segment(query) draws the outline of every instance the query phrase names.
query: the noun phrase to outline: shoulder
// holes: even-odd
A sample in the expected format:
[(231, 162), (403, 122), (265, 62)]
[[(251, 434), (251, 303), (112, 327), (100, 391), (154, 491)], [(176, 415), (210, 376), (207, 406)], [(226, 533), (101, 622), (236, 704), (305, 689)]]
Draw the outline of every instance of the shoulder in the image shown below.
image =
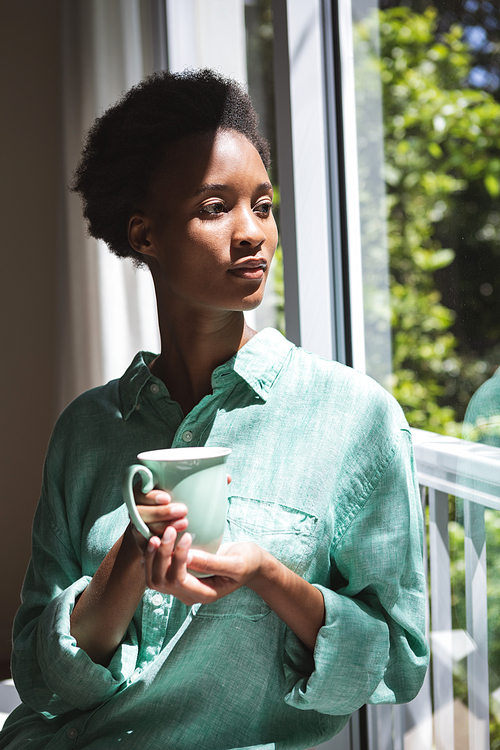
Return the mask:
[(63, 411), (56, 422), (55, 431), (65, 433), (73, 428), (75, 424), (81, 425), (86, 422), (91, 422), (97, 418), (100, 418), (107, 413), (112, 414), (121, 413), (121, 407), (119, 393), (119, 379), (109, 382), (105, 385), (91, 389), (81, 394), (70, 403)]
[(294, 387), (301, 389), (304, 394), (308, 394), (315, 400), (321, 403), (323, 408), (332, 409), (345, 414), (347, 422), (357, 421), (366, 427), (370, 422), (376, 425), (391, 423), (394, 429), (409, 430), (406, 419), (400, 406), (391, 394), (371, 377), (340, 363), (322, 358), (299, 347), (295, 347), (290, 354), (290, 365), (288, 372)]
[(120, 379), (113, 379), (106, 384), (86, 391), (73, 400), (64, 410), (57, 421), (54, 431), (55, 434), (64, 436), (74, 431), (76, 426), (79, 434), (87, 430), (101, 429), (108, 419), (114, 422), (123, 421), (133, 409), (139, 393), (150, 376), (148, 364), (156, 355), (149, 352), (139, 352), (134, 358), (130, 365)]
[(119, 380), (113, 380), (106, 384), (82, 393), (67, 406), (60, 415), (56, 422), (49, 442), (46, 459), (46, 467), (61, 474), (65, 465), (76, 464), (91, 452), (95, 455), (100, 447), (117, 431), (119, 423), (123, 422), (119, 392)]

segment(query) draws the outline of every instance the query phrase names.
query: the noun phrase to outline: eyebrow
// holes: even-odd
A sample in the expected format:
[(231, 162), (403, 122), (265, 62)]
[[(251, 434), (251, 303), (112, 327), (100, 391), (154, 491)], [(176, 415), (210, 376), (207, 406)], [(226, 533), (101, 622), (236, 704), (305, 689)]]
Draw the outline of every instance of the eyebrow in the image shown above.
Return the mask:
[[(203, 193), (213, 191), (225, 191), (230, 190), (229, 186), (224, 184), (204, 184), (194, 193), (193, 198)], [(269, 190), (273, 188), (270, 182), (264, 182), (257, 186), (256, 191), (263, 190)]]

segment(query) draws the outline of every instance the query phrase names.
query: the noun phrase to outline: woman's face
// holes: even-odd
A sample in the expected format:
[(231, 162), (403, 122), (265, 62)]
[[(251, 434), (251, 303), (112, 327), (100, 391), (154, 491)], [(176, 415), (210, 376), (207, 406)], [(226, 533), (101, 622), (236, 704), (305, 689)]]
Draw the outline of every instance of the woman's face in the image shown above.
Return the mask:
[(143, 217), (147, 241), (141, 250), (149, 256), (149, 263), (157, 284), (164, 287), (170, 301), (178, 300), (191, 306), (233, 310), (250, 310), (261, 302), (269, 269), (277, 244), (277, 230), (272, 211), (272, 188), (266, 170), (256, 149), (244, 136), (235, 131), (223, 131), (216, 134), (188, 137), (171, 148), (165, 159), (165, 167), (153, 182), (151, 197)]

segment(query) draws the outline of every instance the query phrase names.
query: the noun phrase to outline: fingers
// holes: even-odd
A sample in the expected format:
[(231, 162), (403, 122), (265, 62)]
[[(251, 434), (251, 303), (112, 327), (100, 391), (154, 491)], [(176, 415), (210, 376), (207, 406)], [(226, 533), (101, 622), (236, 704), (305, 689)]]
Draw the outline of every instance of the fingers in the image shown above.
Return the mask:
[(138, 512), (143, 520), (149, 527), (152, 533), (161, 537), (167, 525), (171, 525), (178, 532), (184, 531), (187, 527), (188, 523), (186, 518), (187, 512), (187, 507), (179, 503), (173, 503), (169, 493), (162, 490), (153, 490), (146, 494), (142, 493), (139, 488), (141, 486), (137, 485), (134, 489), (134, 495)]
[(172, 526), (167, 526), (161, 538), (153, 537), (149, 540), (144, 559), (146, 582), (149, 587), (165, 592), (173, 586), (182, 585), (187, 574), (187, 560), (193, 537), (188, 533), (184, 534), (175, 545), (178, 536)]
[(171, 502), (171, 497), (169, 493), (163, 490), (155, 489), (146, 494), (142, 493), (140, 488), (140, 484), (136, 484), (133, 489), (136, 504), (141, 505), (165, 505)]
[(165, 530), (161, 538), (154, 536), (149, 540), (144, 558), (144, 568), (147, 587), (156, 589), (160, 591), (164, 591), (163, 585), (166, 579), (170, 566), (177, 534), (175, 530), (169, 525)]
[(192, 550), (189, 565), (191, 570), (211, 576), (218, 576), (230, 579), (241, 584), (246, 584), (259, 572), (264, 560), (263, 551), (259, 546), (251, 542), (223, 544), (216, 555), (211, 554), (197, 550)]
[(190, 555), (189, 566), (191, 570), (210, 576), (221, 576), (230, 578), (236, 581), (241, 578), (245, 571), (245, 564), (239, 557), (227, 556), (221, 557), (197, 550), (192, 550)]
[(172, 594), (186, 604), (191, 605), (195, 603), (208, 603), (216, 600), (218, 595), (214, 587), (208, 581), (202, 582), (188, 572), (187, 568), (192, 554), (191, 549), (192, 539), (189, 533), (184, 534), (175, 545), (177, 535), (170, 525), (165, 531), (161, 539), (153, 536), (149, 541), (144, 557), (144, 565), (146, 584), (149, 588), (157, 590), (163, 593)]
[(175, 581), (184, 582), (187, 575), (187, 562), (192, 542), (192, 536), (188, 533), (184, 533), (177, 543), (174, 554), (172, 556), (169, 572), (169, 576), (170, 580)]
[(151, 526), (153, 524), (164, 524), (174, 525), (174, 522), (183, 521), (182, 528), (187, 527), (187, 508), (184, 504), (177, 503), (157, 506), (145, 505), (138, 505), (137, 509), (145, 523)]

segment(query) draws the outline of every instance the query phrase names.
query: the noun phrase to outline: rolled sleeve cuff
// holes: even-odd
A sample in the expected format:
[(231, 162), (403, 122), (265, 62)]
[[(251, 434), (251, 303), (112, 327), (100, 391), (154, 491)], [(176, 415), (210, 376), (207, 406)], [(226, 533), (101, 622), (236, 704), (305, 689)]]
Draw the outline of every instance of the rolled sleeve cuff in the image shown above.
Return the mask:
[[(132, 622), (123, 641), (113, 656), (108, 668), (93, 662), (84, 650), (78, 647), (70, 631), (70, 617), (77, 598), (87, 587), (91, 579), (85, 575), (61, 593), (48, 604), (38, 622), (36, 638), (36, 646), (39, 668), (46, 687), (45, 698), (51, 693), (47, 706), (46, 700), (42, 712), (49, 718), (74, 709), (89, 710), (101, 704), (118, 692), (135, 670), (138, 652), (137, 634)], [(35, 694), (33, 703), (27, 695), (23, 700), (30, 705), (39, 702)]]
[(330, 715), (341, 716), (350, 714), (367, 702), (381, 680), (389, 655), (389, 632), (386, 622), (380, 614), (363, 603), (338, 594), (320, 585), (314, 585), (322, 593), (325, 603), (325, 624), (320, 628), (313, 654), (288, 627), (285, 638), (285, 657), (284, 666), (288, 692), (284, 701), (298, 709), (313, 710)]

